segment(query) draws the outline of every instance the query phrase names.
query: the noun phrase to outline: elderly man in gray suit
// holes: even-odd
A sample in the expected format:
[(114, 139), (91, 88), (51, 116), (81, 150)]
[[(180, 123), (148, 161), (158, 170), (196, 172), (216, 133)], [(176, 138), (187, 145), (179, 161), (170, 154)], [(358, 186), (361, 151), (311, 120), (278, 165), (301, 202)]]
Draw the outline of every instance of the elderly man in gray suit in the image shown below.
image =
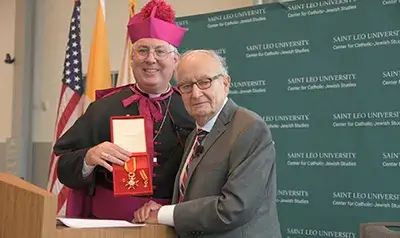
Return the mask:
[(192, 132), (187, 141), (181, 165), (175, 181), (173, 201), (172, 205), (162, 206), (153, 202), (149, 202), (135, 212), (135, 221), (139, 222), (163, 224), (173, 226), (180, 237), (241, 238), (280, 238), (281, 234), (276, 205), (276, 168), (274, 144), (270, 130), (262, 118), (255, 113), (237, 105), (227, 97), (231, 80), (227, 72), (223, 59), (214, 52), (206, 50), (195, 50), (184, 53), (177, 67), (175, 76), (186, 109), (196, 120), (198, 129)]

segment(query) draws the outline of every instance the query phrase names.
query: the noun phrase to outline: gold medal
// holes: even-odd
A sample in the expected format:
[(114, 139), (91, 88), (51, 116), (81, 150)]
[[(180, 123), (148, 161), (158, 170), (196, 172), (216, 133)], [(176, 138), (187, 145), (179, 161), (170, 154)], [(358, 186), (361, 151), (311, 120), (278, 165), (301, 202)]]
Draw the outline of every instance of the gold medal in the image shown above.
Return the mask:
[(128, 174), (128, 180), (124, 178), (122, 181), (128, 189), (134, 189), (138, 186), (138, 182), (139, 182), (136, 178), (136, 173), (135, 175), (136, 169), (136, 157), (133, 157), (133, 158), (126, 162), (125, 161), (124, 168), (125, 170)]
[(148, 185), (148, 178), (144, 170), (140, 170), (140, 172), (139, 172), (142, 179), (143, 179), (144, 187), (147, 187)]

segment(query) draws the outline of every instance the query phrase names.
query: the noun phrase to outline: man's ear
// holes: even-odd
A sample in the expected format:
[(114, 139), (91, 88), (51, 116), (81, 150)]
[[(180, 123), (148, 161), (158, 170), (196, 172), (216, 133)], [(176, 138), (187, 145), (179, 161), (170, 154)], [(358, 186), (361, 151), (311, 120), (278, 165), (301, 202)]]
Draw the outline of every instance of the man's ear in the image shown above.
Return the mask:
[(231, 79), (229, 75), (225, 75), (227, 76), (224, 76), (224, 81), (223, 79), (224, 86), (225, 86), (229, 87), (231, 83)]
[(180, 55), (177, 51), (175, 54), (174, 52), (173, 62), (174, 60), (175, 69), (180, 60)]

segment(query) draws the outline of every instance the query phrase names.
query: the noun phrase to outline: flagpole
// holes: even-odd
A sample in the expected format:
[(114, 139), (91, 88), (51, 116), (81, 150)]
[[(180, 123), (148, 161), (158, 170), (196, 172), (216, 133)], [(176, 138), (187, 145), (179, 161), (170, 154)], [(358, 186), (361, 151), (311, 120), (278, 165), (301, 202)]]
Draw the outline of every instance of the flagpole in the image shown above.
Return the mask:
[(105, 0), (100, 0), (100, 4), (103, 11), (104, 22), (106, 20), (106, 16), (105, 5)]

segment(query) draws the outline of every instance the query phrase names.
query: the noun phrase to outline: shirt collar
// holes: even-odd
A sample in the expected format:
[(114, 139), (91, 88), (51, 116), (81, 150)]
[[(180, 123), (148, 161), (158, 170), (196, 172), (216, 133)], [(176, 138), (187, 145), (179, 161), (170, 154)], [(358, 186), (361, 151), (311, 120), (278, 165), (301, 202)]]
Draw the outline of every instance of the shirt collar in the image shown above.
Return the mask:
[(202, 127), (201, 127), (197, 125), (197, 128), (208, 132), (209, 133), (214, 125), (220, 113), (227, 102), (228, 101), (228, 97), (227, 99), (226, 97), (223, 104), (217, 113)]
[(140, 88), (138, 85), (139, 84), (136, 84), (136, 88), (142, 93), (146, 96), (150, 97), (148, 98), (153, 98), (160, 97), (160, 96), (165, 94), (169, 92), (172, 88), (171, 89), (171, 84), (170, 86), (169, 84), (167, 89), (164, 93), (158, 94), (154, 94), (148, 93), (141, 89)]

